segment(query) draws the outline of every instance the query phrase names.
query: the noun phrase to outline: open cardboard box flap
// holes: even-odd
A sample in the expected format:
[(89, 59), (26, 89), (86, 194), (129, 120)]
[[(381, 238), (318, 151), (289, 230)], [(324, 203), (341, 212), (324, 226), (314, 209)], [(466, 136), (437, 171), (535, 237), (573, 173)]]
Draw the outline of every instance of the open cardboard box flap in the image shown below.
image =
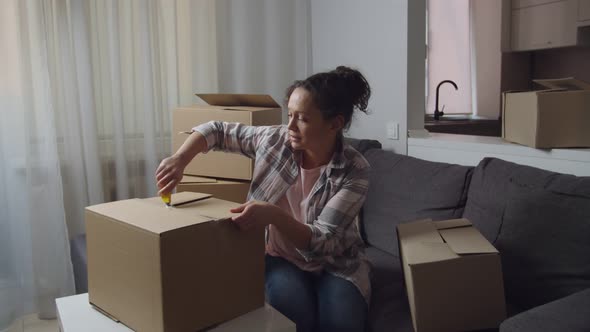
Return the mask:
[(471, 222), (464, 218), (456, 219), (440, 221), (434, 223), (439, 232), (440, 235), (453, 251), (458, 255), (471, 254), (499, 253), (473, 226)]
[(265, 109), (269, 109), (280, 108), (280, 106), (271, 96), (267, 95), (243, 94), (195, 94), (208, 104), (214, 106), (232, 107), (228, 109), (243, 110), (250, 110), (262, 108)]
[(549, 79), (543, 79), (531, 80), (536, 84), (541, 87), (541, 89), (527, 90), (509, 90), (503, 91), (503, 95), (507, 94), (522, 93), (534, 93), (534, 94), (555, 92), (576, 91), (583, 91), (590, 90), (590, 84), (584, 81), (580, 80), (570, 77), (571, 78)]
[(409, 265), (414, 265), (434, 262), (438, 261), (458, 258), (458, 255), (454, 253), (444, 241), (439, 234), (434, 223), (429, 219), (423, 220), (406, 224), (401, 224), (397, 226), (399, 235), (402, 254)]
[(455, 228), (439, 230), (440, 235), (451, 249), (454, 252), (459, 255), (476, 254), (499, 253), (474, 227), (463, 227), (461, 228)]
[[(586, 82), (570, 77), (568, 78), (554, 79), (544, 79), (532, 80), (537, 84), (551, 90), (569, 91), (582, 90), (590, 90), (590, 84)], [(543, 92), (547, 90), (543, 90), (538, 92)]]
[(469, 220), (464, 218), (459, 218), (461, 219), (452, 219), (434, 222), (435, 227), (439, 230), (455, 228), (472, 226), (472, 224)]
[(213, 178), (208, 178), (195, 176), (187, 175), (183, 175), (183, 179), (179, 182), (184, 184), (203, 183), (215, 183), (219, 182), (215, 179)]
[(409, 266), (443, 261), (460, 258), (460, 256), (453, 252), (449, 246), (441, 240), (440, 242), (409, 242), (403, 246), (405, 258)]

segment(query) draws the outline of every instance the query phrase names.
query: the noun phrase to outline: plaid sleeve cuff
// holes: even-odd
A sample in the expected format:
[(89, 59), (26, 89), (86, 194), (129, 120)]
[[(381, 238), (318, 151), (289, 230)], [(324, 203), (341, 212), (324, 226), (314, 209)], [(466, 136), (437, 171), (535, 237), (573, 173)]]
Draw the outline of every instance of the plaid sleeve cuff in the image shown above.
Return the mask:
[(307, 250), (296, 249), (297, 252), (303, 257), (306, 262), (310, 262), (317, 258), (318, 257), (317, 253), (313, 250), (317, 245), (318, 242), (322, 236), (322, 234), (317, 228), (312, 225), (308, 224), (304, 224), (311, 229), (312, 234), (310, 242), (310, 248)]
[(197, 132), (203, 135), (204, 136), (207, 143), (207, 151), (203, 151), (202, 153), (206, 153), (211, 150), (215, 146), (216, 142), (214, 138), (215, 138), (216, 127), (214, 122), (212, 120), (211, 122), (205, 123), (192, 128), (192, 132)]

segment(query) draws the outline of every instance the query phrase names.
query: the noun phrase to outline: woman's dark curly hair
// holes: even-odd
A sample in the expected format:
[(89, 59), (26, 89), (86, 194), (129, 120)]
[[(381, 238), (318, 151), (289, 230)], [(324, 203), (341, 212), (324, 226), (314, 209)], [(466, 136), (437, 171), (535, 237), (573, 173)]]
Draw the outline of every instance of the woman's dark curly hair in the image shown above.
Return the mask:
[(331, 119), (339, 115), (344, 116), (344, 129), (348, 129), (355, 109), (367, 113), (368, 102), (371, 95), (371, 89), (365, 77), (357, 70), (344, 66), (340, 66), (333, 70), (315, 74), (304, 80), (295, 81), (286, 91), (286, 95), (285, 104), (287, 104), (292, 92), (297, 88), (303, 88), (310, 93), (314, 102), (318, 107), (323, 115), (324, 119)]

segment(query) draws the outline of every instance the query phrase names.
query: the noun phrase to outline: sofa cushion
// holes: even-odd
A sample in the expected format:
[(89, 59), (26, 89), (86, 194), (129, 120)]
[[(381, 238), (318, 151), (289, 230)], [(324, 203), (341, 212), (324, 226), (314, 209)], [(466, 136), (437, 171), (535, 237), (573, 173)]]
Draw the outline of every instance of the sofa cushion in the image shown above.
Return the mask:
[(588, 289), (569, 296), (529, 310), (519, 314), (504, 321), (500, 326), (500, 332), (527, 332), (531, 331), (546, 332), (562, 331), (577, 332), (588, 331), (590, 326), (590, 289)]
[(372, 294), (369, 315), (369, 323), (370, 331), (376, 332), (385, 331), (405, 331), (409, 332), (413, 331), (412, 322), (407, 300), (407, 297), (403, 282), (403, 277), (399, 258), (373, 247), (366, 248), (366, 254), (369, 260), (373, 264), (371, 279)]
[(551, 172), (490, 158), (482, 161), (475, 171), (472, 181), (464, 216), (472, 221), (498, 249), (502, 256), (502, 263), (507, 301), (522, 311), (557, 299), (590, 287), (590, 212), (590, 178), (578, 177)]
[(429, 218), (439, 220), (458, 218), (462, 215), (472, 171), (472, 167), (463, 166), (427, 161), (399, 154), (389, 151), (372, 149), (364, 155), (372, 167), (368, 195), (362, 211), (362, 227), (366, 242), (377, 248), (397, 256), (398, 252), (396, 229), (397, 224), (414, 221), (418, 219)]
[(465, 209), (464, 217), (470, 219), (476, 228), (492, 243), (496, 240), (500, 227), (503, 212), (507, 201), (506, 192), (512, 179), (519, 179), (520, 182), (531, 186), (542, 187), (552, 182), (551, 181), (560, 174), (543, 170), (528, 166), (521, 165), (494, 158), (484, 158), (477, 166), (474, 170), (469, 189), (467, 202)]
[[(503, 267), (507, 296), (510, 302), (525, 309), (541, 305), (590, 287), (590, 197), (575, 196), (570, 193), (555, 192), (550, 190), (531, 188), (514, 183), (506, 194), (511, 198), (507, 203), (500, 231), (495, 244), (502, 254)], [(590, 181), (586, 184), (590, 187)]]

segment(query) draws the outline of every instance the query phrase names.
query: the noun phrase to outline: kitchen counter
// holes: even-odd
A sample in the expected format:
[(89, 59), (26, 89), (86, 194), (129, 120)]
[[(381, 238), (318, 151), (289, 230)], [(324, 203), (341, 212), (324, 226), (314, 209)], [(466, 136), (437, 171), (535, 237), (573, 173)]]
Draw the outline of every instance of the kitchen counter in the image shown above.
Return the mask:
[(556, 149), (536, 149), (508, 142), (499, 137), (493, 137), (466, 135), (460, 135), (440, 133), (431, 133), (429, 137), (421, 138), (408, 137), (408, 155), (428, 160), (474, 166), (484, 157), (496, 157), (502, 159), (553, 171), (581, 176), (590, 176), (590, 149), (586, 148)]

